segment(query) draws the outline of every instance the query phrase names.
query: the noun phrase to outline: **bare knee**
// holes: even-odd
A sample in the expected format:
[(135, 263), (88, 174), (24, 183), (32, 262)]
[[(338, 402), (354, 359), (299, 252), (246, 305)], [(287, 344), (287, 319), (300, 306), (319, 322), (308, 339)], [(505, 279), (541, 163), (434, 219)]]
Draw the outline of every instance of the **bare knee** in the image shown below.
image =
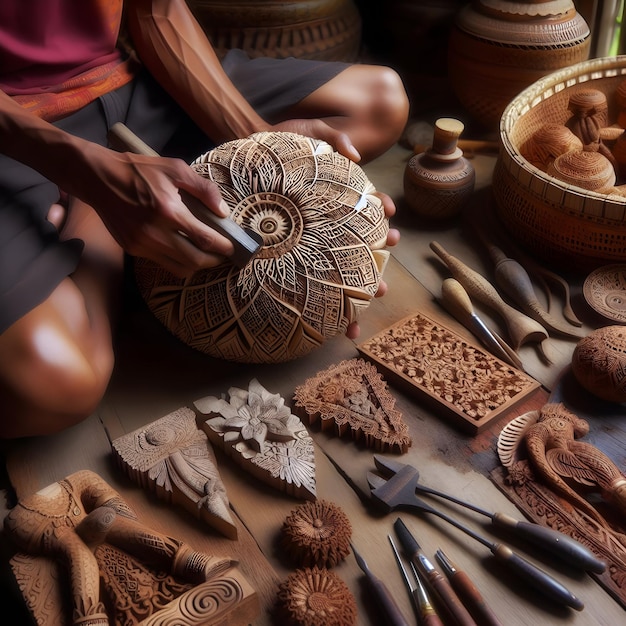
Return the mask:
[(372, 74), (373, 84), (370, 91), (371, 95), (370, 112), (369, 114), (374, 125), (378, 126), (388, 135), (389, 147), (398, 140), (405, 128), (409, 114), (409, 102), (407, 93), (402, 80), (396, 71), (391, 68), (383, 66), (377, 66)]
[(82, 350), (66, 336), (56, 333), (54, 329), (44, 327), (35, 332), (13, 340), (10, 346), (2, 337), (2, 355), (12, 355), (3, 361), (12, 363), (10, 367), (0, 366), (0, 400), (4, 414), (0, 420), (0, 438), (10, 438), (52, 434), (79, 423), (93, 413), (106, 391), (113, 366), (113, 349), (108, 352), (100, 350), (98, 363), (91, 362)]

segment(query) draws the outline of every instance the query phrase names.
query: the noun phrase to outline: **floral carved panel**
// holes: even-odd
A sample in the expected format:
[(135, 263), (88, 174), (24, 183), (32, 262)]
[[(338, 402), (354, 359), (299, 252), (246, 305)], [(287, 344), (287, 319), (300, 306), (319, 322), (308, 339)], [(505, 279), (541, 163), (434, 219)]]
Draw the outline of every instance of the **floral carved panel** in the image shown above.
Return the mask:
[(228, 399), (210, 396), (197, 400), (194, 404), (196, 409), (207, 418), (201, 426), (211, 442), (216, 446), (220, 447), (244, 469), (268, 485), (296, 497), (309, 500), (316, 500), (314, 443), (302, 421), (290, 409), (279, 394), (272, 394), (253, 378), (247, 390), (232, 387), (228, 393)]
[(395, 382), (435, 408), (463, 429), (473, 434), (478, 432), (541, 386), (533, 378), (503, 362), (481, 347), (467, 340), (450, 328), (421, 314), (417, 313), (382, 331), (358, 347), (360, 353), (378, 366), (391, 382)]

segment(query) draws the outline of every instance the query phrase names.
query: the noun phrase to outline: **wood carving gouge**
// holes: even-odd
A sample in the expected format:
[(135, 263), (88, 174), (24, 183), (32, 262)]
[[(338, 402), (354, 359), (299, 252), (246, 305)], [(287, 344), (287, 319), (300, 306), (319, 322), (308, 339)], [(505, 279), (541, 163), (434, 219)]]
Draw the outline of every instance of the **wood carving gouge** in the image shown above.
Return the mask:
[[(232, 242), (234, 246), (234, 253), (229, 259), (236, 267), (241, 268), (251, 261), (262, 247), (263, 239), (258, 233), (243, 228), (229, 217), (220, 217), (210, 210), (197, 198), (184, 190), (179, 190), (183, 202), (194, 216), (221, 234)], [(159, 156), (157, 152), (147, 145), (126, 126), (122, 123), (116, 123), (110, 128), (108, 136), (110, 144), (118, 151), (128, 151), (149, 156)]]
[(425, 502), (415, 495), (418, 471), (409, 465), (405, 466), (387, 481), (383, 478), (369, 472), (367, 477), (370, 484), (372, 501), (378, 504), (381, 509), (388, 512), (400, 509), (430, 514), (438, 517), (466, 534), (489, 549), (496, 559), (520, 579), (526, 582), (546, 597), (562, 605), (567, 606), (579, 611), (584, 608), (584, 603), (560, 582), (543, 570), (514, 552), (506, 544), (493, 542), (462, 523)]
[(419, 482), (419, 470), (391, 458), (378, 455), (373, 455), (376, 466), (381, 473), (387, 476), (393, 476), (406, 467), (411, 467), (415, 473), (415, 491), (425, 493), (445, 499), (489, 518), (494, 526), (505, 529), (515, 536), (525, 540), (549, 552), (569, 565), (598, 574), (605, 572), (606, 564), (582, 544), (569, 536), (554, 530), (532, 522), (520, 521), (506, 514), (499, 512), (489, 512), (473, 504), (427, 486)]

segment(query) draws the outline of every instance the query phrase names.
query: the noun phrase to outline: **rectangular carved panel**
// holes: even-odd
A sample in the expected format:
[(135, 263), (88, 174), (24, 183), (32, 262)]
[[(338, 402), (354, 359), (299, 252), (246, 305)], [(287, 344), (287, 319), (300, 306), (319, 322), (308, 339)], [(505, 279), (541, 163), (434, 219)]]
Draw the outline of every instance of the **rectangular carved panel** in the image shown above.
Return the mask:
[(417, 313), (402, 320), (377, 334), (357, 347), (360, 353), (378, 366), (389, 380), (404, 388), (429, 404), (465, 431), (475, 434), (483, 430), (486, 426), (525, 398), (540, 386), (538, 382), (523, 372), (505, 363), (477, 345), (472, 343), (441, 323)]

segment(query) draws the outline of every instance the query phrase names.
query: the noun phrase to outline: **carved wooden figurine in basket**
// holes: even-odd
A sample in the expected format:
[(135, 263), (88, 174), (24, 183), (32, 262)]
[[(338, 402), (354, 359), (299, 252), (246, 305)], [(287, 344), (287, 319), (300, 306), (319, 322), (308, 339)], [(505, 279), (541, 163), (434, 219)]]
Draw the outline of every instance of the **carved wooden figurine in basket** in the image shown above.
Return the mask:
[(105, 626), (116, 624), (151, 626), (168, 623), (192, 626), (217, 623), (224, 624), (244, 623), (255, 617), (258, 610), (256, 594), (228, 557), (211, 556), (194, 550), (182, 542), (144, 525), (117, 492), (95, 473), (83, 469), (18, 502), (5, 519), (5, 531), (20, 551), (11, 560), (12, 570), (37, 624)]
[(177, 337), (192, 347), (215, 357), (242, 362), (272, 363), (285, 361), (305, 355), (328, 339), (344, 332), (376, 294), (389, 253), (384, 250), (389, 228), (382, 201), (360, 167), (335, 151), (325, 142), (290, 133), (265, 132), (224, 144), (197, 159), (192, 167), (201, 175), (218, 184), (235, 222), (261, 236), (264, 244), (257, 256), (241, 270), (226, 262), (213, 269), (197, 272), (190, 278), (181, 280), (148, 260), (137, 259), (135, 271), (140, 291), (153, 313)]

